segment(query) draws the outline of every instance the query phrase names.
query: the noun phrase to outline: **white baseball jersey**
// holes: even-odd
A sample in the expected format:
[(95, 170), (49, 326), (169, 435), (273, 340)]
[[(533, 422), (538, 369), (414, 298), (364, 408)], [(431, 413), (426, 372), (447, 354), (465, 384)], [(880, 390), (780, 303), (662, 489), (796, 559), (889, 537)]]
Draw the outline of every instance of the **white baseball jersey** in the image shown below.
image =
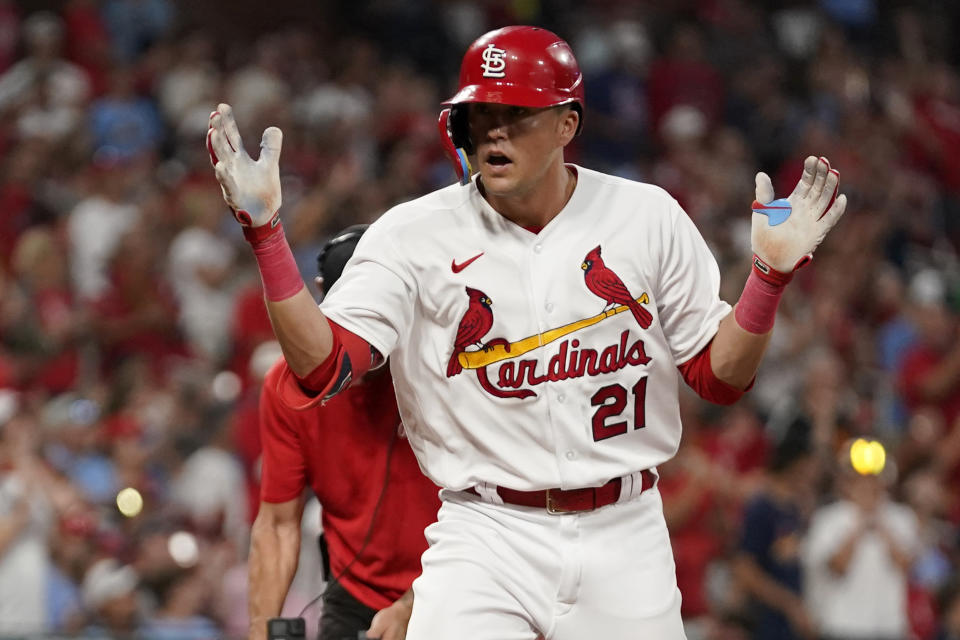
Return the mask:
[(573, 166), (579, 179), (568, 204), (539, 234), (522, 228), (494, 211), (475, 186), (452, 186), (391, 209), (366, 231), (345, 271), (320, 307), (329, 318), (361, 337), (390, 359), (399, 408), (407, 433), (424, 473), (443, 488), (459, 490), (486, 482), (519, 490), (598, 486), (616, 477), (656, 466), (674, 455), (681, 435), (678, 366), (707, 346), (730, 307), (719, 299), (719, 269), (704, 240), (678, 203), (662, 189)]

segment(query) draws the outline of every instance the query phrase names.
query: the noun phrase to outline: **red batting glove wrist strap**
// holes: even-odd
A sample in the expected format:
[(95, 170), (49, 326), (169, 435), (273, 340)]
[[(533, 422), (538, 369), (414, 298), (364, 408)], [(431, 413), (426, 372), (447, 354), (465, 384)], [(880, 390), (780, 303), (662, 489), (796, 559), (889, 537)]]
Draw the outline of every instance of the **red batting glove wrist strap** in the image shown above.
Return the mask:
[(778, 306), (786, 285), (792, 278), (793, 274), (784, 274), (772, 269), (756, 256), (754, 256), (753, 267), (735, 309), (734, 316), (737, 324), (747, 332), (762, 335), (772, 330)]
[[(260, 273), (265, 295), (268, 301), (277, 302), (290, 298), (304, 288), (304, 284), (278, 218), (276, 225), (269, 224), (254, 228), (244, 228), (244, 234), (253, 249)], [(267, 232), (267, 227), (273, 227)]]
[(781, 272), (774, 269), (758, 256), (754, 253), (752, 261), (752, 270), (758, 277), (774, 286), (784, 286), (790, 282), (794, 275), (796, 268), (803, 266), (807, 262), (802, 260), (794, 270), (788, 273)]
[[(275, 234), (282, 231), (279, 214), (278, 210), (268, 223), (255, 227), (244, 224), (242, 228), (245, 239), (253, 246)], [(242, 210), (235, 213), (237, 220), (250, 219), (249, 214)]]

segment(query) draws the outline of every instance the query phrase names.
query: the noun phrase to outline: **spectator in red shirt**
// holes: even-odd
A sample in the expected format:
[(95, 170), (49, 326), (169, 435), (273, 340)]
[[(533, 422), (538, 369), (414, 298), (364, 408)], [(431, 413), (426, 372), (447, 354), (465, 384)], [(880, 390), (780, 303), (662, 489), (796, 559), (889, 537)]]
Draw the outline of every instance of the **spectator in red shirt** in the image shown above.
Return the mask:
[(230, 369), (242, 379), (244, 389), (249, 389), (252, 381), (250, 377), (250, 361), (257, 347), (266, 342), (273, 342), (275, 338), (263, 298), (263, 290), (258, 280), (240, 290), (235, 300), (232, 313), (231, 334), (232, 353)]
[(104, 22), (101, 16), (99, 3), (92, 0), (70, 0), (62, 13), (65, 29), (65, 56), (85, 71), (90, 79), (92, 94), (100, 96), (107, 89), (108, 71), (110, 64), (110, 42)]
[(132, 358), (141, 357), (150, 367), (155, 379), (164, 380), (176, 361), (189, 355), (189, 349), (176, 323), (177, 307), (171, 288), (156, 266), (161, 263), (158, 244), (154, 242), (149, 229), (139, 226), (123, 235), (110, 261), (109, 286), (93, 305), (93, 325), (102, 350), (102, 366), (104, 371), (110, 371)]
[(956, 429), (960, 414), (960, 325), (957, 316), (946, 306), (946, 289), (941, 274), (931, 269), (919, 272), (911, 281), (910, 294), (918, 336), (917, 342), (907, 351), (903, 359), (899, 380), (900, 389), (908, 408), (913, 412), (926, 405), (941, 413), (949, 435), (939, 448), (938, 455), (949, 457), (948, 467), (954, 467), (960, 459), (960, 429)]
[(651, 64), (647, 89), (651, 131), (658, 131), (662, 120), (673, 108), (684, 105), (695, 108), (703, 114), (709, 127), (718, 121), (724, 93), (722, 78), (707, 58), (702, 34), (694, 25), (684, 24), (677, 27), (671, 36), (665, 54)]
[(687, 633), (710, 613), (706, 578), (709, 564), (721, 554), (724, 536), (722, 516), (718, 507), (717, 486), (732, 478), (707, 457), (698, 439), (691, 439), (688, 433), (675, 459), (658, 468), (661, 473), (658, 487), (664, 498), (664, 514), (671, 536), (671, 543), (674, 551), (678, 586), (684, 593), (681, 611)]
[(735, 534), (743, 499), (753, 493), (763, 481), (761, 473), (766, 460), (768, 444), (761, 427), (746, 408), (735, 407), (726, 411), (718, 424), (711, 426), (692, 420), (684, 421), (684, 439), (675, 458), (658, 469), (660, 473), (658, 488), (664, 499), (664, 511), (674, 552), (678, 585), (683, 593), (682, 610), (685, 629), (690, 637), (703, 634), (710, 624), (711, 610), (726, 603), (711, 601), (708, 591), (710, 565), (720, 558)]
[(69, 284), (67, 266), (64, 259), (66, 248), (54, 229), (38, 226), (27, 230), (19, 239), (12, 256), (13, 268), (19, 280), (26, 304), (14, 335), (7, 337), (17, 344), (26, 372), (25, 384), (54, 393), (61, 393), (72, 389), (77, 381), (79, 366), (78, 342), (85, 337), (87, 326), (85, 315), (76, 307)]
[[(261, 397), (261, 439), (263, 444), (260, 509), (252, 528), (249, 599), (250, 638), (266, 638), (266, 620), (279, 615), (298, 562), (304, 489), (310, 485), (322, 505), (322, 524), (329, 551), (332, 579), (328, 579), (320, 628), (320, 640), (355, 638), (366, 629), (370, 638), (403, 639), (413, 602), (412, 582), (420, 572), (420, 556), (427, 546), (422, 530), (435, 520), (439, 504), (436, 487), (422, 475), (410, 446), (404, 441), (390, 374), (385, 366), (368, 373), (362, 380), (317, 408), (295, 411), (280, 397), (283, 383), (290, 380), (285, 362), (279, 359), (266, 376)], [(324, 294), (339, 276), (366, 225), (350, 227), (327, 243), (318, 258)]]

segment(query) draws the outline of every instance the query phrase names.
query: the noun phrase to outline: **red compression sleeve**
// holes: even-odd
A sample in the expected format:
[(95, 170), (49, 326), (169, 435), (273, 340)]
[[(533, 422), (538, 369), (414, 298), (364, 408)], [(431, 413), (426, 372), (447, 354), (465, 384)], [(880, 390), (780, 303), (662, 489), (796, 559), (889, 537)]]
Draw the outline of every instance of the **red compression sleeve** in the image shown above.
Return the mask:
[(715, 374), (712, 368), (710, 357), (712, 342), (695, 356), (678, 367), (686, 383), (702, 398), (710, 402), (722, 405), (730, 405), (736, 402), (753, 386), (752, 381), (746, 390), (740, 390), (719, 379)]
[(786, 286), (792, 278), (793, 273), (785, 274), (774, 270), (754, 255), (752, 269), (735, 309), (735, 319), (738, 325), (748, 332), (761, 335), (769, 332), (773, 328), (777, 308)]
[(277, 215), (270, 223), (257, 227), (243, 227), (244, 236), (253, 248), (261, 276), (265, 297), (270, 301), (275, 302), (290, 298), (304, 288), (304, 284)]
[(297, 380), (305, 392), (310, 395), (320, 394), (328, 386), (336, 371), (338, 359), (342, 346), (337, 332), (333, 332), (333, 340), (330, 355), (313, 370), (305, 376), (301, 377), (297, 376)]
[(284, 404), (290, 408), (300, 410), (310, 408), (328, 400), (348, 387), (354, 381), (359, 379), (380, 360), (379, 355), (367, 341), (327, 318), (333, 337), (333, 342), (330, 355), (313, 370), (303, 377), (297, 376), (287, 367), (281, 376), (277, 389)]

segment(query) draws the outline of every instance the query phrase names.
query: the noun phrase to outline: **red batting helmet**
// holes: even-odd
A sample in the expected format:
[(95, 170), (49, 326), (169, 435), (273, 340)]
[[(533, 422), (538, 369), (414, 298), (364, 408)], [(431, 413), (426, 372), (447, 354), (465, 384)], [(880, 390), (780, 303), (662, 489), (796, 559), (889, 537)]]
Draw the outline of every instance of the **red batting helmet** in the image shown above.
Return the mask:
[[(468, 134), (465, 109), (457, 109), (458, 105), (480, 102), (539, 108), (569, 104), (578, 111), (582, 123), (584, 98), (582, 76), (578, 64), (569, 45), (557, 35), (542, 28), (526, 26), (510, 26), (486, 33), (471, 45), (464, 56), (461, 66), (458, 92), (442, 104), (450, 106), (448, 119), (446, 109), (441, 115), (440, 132), (449, 155), (451, 146), (463, 150), (468, 154), (473, 151)], [(459, 157), (454, 159), (460, 173), (463, 161)]]

